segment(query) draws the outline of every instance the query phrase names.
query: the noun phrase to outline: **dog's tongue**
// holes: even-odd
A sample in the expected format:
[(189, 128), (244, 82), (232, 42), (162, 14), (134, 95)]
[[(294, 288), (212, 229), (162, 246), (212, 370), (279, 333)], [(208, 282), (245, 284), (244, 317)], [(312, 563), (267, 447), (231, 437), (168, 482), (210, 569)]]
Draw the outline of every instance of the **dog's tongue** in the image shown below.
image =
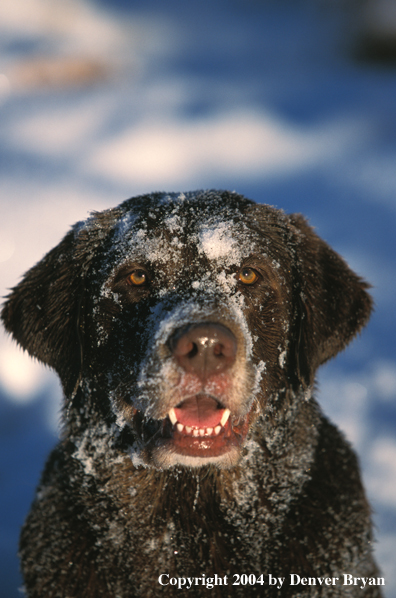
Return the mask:
[(207, 396), (197, 396), (185, 400), (179, 406), (174, 409), (177, 421), (186, 426), (201, 428), (215, 427), (220, 423), (224, 410), (224, 409), (219, 408), (217, 401)]

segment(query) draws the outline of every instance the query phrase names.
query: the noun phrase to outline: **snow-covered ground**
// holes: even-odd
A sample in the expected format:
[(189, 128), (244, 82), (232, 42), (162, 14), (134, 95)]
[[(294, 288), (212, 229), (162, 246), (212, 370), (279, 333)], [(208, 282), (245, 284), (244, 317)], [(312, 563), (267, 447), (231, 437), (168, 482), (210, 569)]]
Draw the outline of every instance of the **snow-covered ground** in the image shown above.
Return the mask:
[[(95, 3), (81, 0), (1, 0), (0, 15), (0, 295), (17, 282), (23, 272), (59, 241), (70, 225), (91, 211), (113, 206), (140, 192), (217, 187), (233, 189), (254, 200), (305, 213), (320, 234), (347, 259), (352, 267), (371, 282), (377, 309), (368, 327), (349, 349), (321, 371), (318, 392), (324, 409), (346, 433), (360, 455), (365, 483), (374, 508), (378, 559), (386, 578), (386, 597), (396, 597), (396, 347), (396, 233), (396, 69), (352, 61), (355, 15), (340, 3), (309, 0), (166, 0), (103, 0)], [(18, 597), (19, 574), (16, 553), (19, 528), (27, 512), (45, 457), (57, 438), (57, 421), (61, 394), (56, 377), (23, 354), (3, 334), (0, 345), (0, 597)]]

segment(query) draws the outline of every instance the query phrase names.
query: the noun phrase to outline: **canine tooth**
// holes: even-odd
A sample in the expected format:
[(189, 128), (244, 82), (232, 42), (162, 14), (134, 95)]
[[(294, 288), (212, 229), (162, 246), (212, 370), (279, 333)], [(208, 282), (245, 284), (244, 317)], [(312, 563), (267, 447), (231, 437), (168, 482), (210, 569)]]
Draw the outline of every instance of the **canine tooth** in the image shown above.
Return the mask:
[(168, 416), (173, 426), (174, 425), (175, 425), (177, 421), (177, 419), (174, 409), (175, 408), (171, 408), (168, 413)]
[(180, 432), (182, 432), (184, 428), (184, 425), (178, 422), (176, 428), (177, 426), (177, 430)]
[(230, 411), (229, 409), (225, 409), (222, 417), (220, 423), (220, 425), (224, 427), (227, 422), (230, 415)]
[(200, 436), (204, 436), (205, 434), (205, 429), (200, 428), (199, 431)]
[(187, 433), (191, 433), (192, 427), (186, 426), (185, 428)]
[(213, 428), (207, 428), (206, 430), (206, 434), (209, 435), (211, 435), (213, 431)]
[(221, 427), (222, 426), (218, 425), (214, 428), (214, 432), (217, 436), (220, 433)]
[(198, 429), (194, 429), (193, 432), (193, 436), (197, 437), (198, 435), (199, 437), (199, 431)]

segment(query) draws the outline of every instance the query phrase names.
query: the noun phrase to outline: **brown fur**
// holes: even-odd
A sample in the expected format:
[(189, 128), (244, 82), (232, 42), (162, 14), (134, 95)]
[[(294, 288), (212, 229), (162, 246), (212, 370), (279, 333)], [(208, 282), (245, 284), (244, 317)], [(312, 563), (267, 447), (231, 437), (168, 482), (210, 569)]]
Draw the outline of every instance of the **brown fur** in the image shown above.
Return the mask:
[[(195, 584), (188, 591), (191, 596), (361, 596), (365, 598), (381, 596), (378, 585), (343, 586), (342, 574), (378, 578), (371, 552), (372, 537), (370, 515), (354, 453), (339, 431), (325, 418), (312, 395), (317, 367), (341, 351), (367, 322), (372, 304), (366, 285), (299, 215), (289, 215), (265, 205), (258, 205), (234, 193), (213, 191), (182, 194), (154, 194), (135, 198), (76, 225), (60, 244), (31, 269), (9, 296), (1, 314), (6, 327), (24, 349), (59, 372), (65, 395), (62, 439), (50, 457), (21, 536), (20, 550), (27, 594), (30, 598), (121, 598), (181, 595), (176, 585), (161, 586), (158, 579), (162, 573), (177, 578), (227, 577), (227, 586)], [(185, 428), (178, 446), (168, 413), (175, 408), (185, 417), (187, 379), (201, 388), (193, 398), (202, 406), (202, 397), (211, 396), (210, 414), (231, 412), (216, 440), (214, 431), (192, 441)], [(304, 577), (337, 577), (341, 580), (334, 586), (288, 584), (291, 572)], [(264, 585), (232, 585), (236, 574), (263, 574)], [(193, 334), (193, 348), (203, 352), (198, 362), (184, 350)], [(286, 579), (280, 590), (268, 586), (268, 574)], [(141, 286), (129, 283), (131, 271), (148, 278)], [(241, 274), (256, 272), (257, 280), (248, 285)], [(221, 354), (209, 353), (204, 334)]]

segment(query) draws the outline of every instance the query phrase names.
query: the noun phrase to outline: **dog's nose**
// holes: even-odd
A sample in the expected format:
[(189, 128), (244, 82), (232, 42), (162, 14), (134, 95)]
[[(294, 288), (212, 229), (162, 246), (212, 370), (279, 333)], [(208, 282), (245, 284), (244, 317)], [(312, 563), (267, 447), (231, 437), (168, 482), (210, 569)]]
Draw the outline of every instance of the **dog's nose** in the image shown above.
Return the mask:
[(170, 338), (169, 345), (174, 357), (180, 366), (187, 372), (193, 372), (200, 377), (207, 377), (211, 375), (220, 373), (231, 367), (236, 358), (237, 348), (237, 341), (235, 336), (228, 328), (223, 325), (214, 323), (200, 323), (202, 324), (191, 325), (178, 330)]

